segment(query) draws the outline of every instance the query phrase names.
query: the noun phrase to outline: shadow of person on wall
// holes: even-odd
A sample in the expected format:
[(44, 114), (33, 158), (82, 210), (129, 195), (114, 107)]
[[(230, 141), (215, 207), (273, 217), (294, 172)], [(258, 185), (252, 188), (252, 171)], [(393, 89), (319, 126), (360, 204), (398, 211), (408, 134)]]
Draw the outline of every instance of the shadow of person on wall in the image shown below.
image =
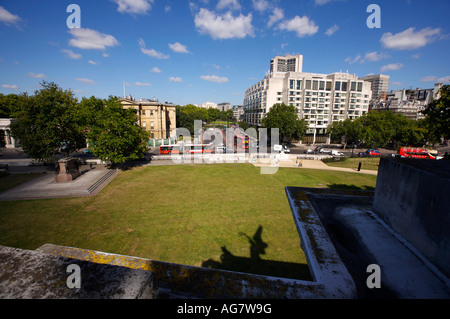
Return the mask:
[(302, 264), (287, 262), (267, 260), (261, 258), (261, 255), (265, 255), (265, 251), (270, 246), (262, 240), (262, 233), (263, 227), (260, 225), (253, 236), (251, 237), (244, 233), (240, 232), (239, 235), (246, 237), (250, 245), (250, 258), (233, 255), (225, 246), (220, 247), (222, 252), (219, 262), (212, 259), (208, 259), (202, 263), (202, 267), (247, 273), (272, 276), (277, 277), (305, 280), (312, 280), (311, 277), (308, 266), (306, 264)]

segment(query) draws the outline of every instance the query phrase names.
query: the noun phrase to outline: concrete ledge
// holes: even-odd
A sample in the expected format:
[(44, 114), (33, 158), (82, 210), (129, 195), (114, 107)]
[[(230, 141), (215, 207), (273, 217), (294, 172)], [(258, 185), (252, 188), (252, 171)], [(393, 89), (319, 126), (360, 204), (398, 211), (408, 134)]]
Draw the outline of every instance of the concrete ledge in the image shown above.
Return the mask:
[[(153, 277), (151, 272), (118, 266), (93, 263), (65, 257), (46, 254), (40, 251), (30, 251), (0, 246), (0, 279), (1, 285), (0, 298), (5, 299), (129, 299), (152, 298), (156, 296), (153, 287)], [(68, 266), (75, 264), (80, 267), (81, 281), (81, 288), (68, 288), (67, 281), (72, 272), (67, 272)]]
[(38, 251), (56, 256), (62, 256), (101, 264), (114, 265), (135, 269), (149, 271), (153, 274), (154, 282), (154, 288), (158, 295), (168, 298), (203, 298), (212, 299), (235, 298), (253, 298), (298, 299), (303, 298), (308, 299), (342, 297), (342, 294), (336, 295), (330, 295), (323, 285), (315, 282), (258, 275), (176, 264), (134, 257), (68, 247), (47, 244), (37, 249)]

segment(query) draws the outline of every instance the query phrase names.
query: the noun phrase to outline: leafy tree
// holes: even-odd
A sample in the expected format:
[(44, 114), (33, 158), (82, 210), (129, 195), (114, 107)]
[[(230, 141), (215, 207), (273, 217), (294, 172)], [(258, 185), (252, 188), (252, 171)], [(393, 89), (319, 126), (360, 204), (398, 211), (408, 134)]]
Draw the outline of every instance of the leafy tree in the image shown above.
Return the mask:
[(37, 160), (44, 162), (49, 162), (54, 161), (56, 153), (60, 150), (64, 151), (66, 155), (86, 145), (86, 138), (76, 111), (77, 100), (71, 91), (61, 89), (59, 86), (52, 82), (48, 83), (43, 81), (41, 90), (35, 92), (34, 96), (23, 95), (19, 100), (12, 115), (14, 119), (11, 124), (11, 133), (20, 143), (22, 148), (26, 154)]
[(12, 94), (6, 95), (0, 94), (0, 118), (11, 118), (16, 108), (21, 105), (25, 96), (24, 94), (20, 95)]
[(297, 109), (293, 106), (288, 106), (282, 102), (282, 104), (274, 104), (270, 110), (262, 121), (263, 127), (269, 129), (274, 128), (278, 128), (281, 139), (282, 142), (289, 141), (296, 139), (300, 139), (305, 134), (308, 127), (307, 123), (303, 119), (299, 121), (297, 114)]
[[(133, 109), (123, 109), (118, 98), (114, 97), (109, 97), (109, 99), (104, 101), (104, 104), (101, 110), (97, 100), (91, 98), (92, 105), (91, 111), (95, 113), (96, 117), (95, 124), (93, 124), (87, 134), (92, 152), (103, 161), (109, 160), (113, 166), (124, 164), (126, 161), (139, 159), (144, 157), (149, 134), (137, 124), (137, 118)], [(85, 106), (90, 106), (89, 101), (85, 100)]]
[(450, 85), (445, 85), (439, 90), (440, 98), (431, 102), (425, 109), (422, 113), (426, 116), (424, 122), (425, 126), (427, 130), (427, 139), (432, 143), (439, 142), (441, 138), (448, 139), (450, 138)]
[(353, 121), (349, 119), (343, 121), (333, 122), (330, 126), (329, 124), (328, 130), (331, 136), (331, 141), (339, 143), (344, 143), (344, 150), (348, 144), (356, 144), (360, 142), (363, 137), (363, 129), (362, 125), (360, 121)]

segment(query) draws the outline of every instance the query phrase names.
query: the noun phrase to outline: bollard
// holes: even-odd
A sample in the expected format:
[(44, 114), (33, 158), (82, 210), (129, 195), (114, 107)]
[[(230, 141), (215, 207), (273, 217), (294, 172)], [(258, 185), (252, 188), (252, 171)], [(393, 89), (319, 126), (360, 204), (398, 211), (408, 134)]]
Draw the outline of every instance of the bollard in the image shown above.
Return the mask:
[(363, 163), (359, 162), (358, 169), (359, 172), (361, 169), (362, 164)]

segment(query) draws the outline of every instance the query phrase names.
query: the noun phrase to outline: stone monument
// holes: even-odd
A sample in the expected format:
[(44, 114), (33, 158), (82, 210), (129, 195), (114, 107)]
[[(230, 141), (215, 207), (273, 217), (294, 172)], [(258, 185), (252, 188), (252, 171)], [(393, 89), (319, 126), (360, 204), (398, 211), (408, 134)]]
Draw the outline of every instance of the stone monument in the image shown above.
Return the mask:
[(79, 168), (76, 162), (75, 158), (66, 157), (68, 158), (63, 158), (59, 160), (58, 159), (58, 164), (56, 166), (56, 170), (55, 181), (59, 183), (68, 182), (69, 182), (75, 179), (79, 176), (81, 175)]

